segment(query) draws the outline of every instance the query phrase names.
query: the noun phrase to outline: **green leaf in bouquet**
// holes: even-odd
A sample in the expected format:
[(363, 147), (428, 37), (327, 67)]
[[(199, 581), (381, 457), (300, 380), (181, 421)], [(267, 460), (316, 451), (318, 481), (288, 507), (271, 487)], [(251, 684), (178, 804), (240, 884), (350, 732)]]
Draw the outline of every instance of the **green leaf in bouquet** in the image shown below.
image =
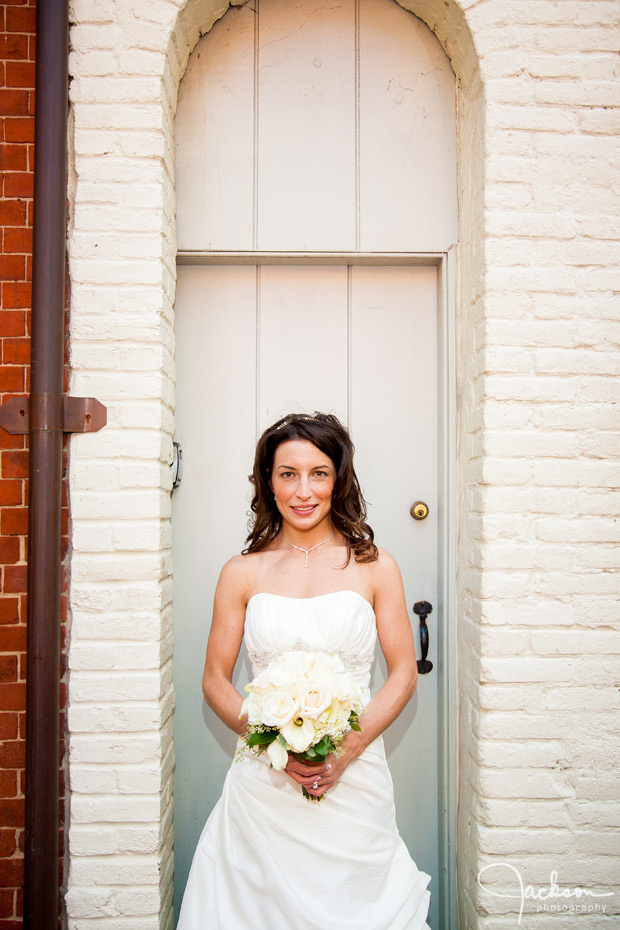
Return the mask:
[(324, 759), (314, 751), (314, 747), (311, 747), (304, 752), (298, 753), (293, 753), (293, 755), (299, 762), (316, 765)]
[(348, 721), (350, 726), (353, 730), (361, 732), (361, 726), (360, 728), (358, 717), (359, 717), (358, 712), (352, 711)]
[(252, 733), (249, 738), (247, 743), (250, 748), (259, 745), (265, 746), (270, 744), (278, 737), (278, 731), (274, 729), (275, 730), (268, 730), (261, 732)]
[(313, 748), (316, 755), (324, 759), (331, 750), (332, 746), (331, 744), (331, 740), (329, 736), (324, 736)]

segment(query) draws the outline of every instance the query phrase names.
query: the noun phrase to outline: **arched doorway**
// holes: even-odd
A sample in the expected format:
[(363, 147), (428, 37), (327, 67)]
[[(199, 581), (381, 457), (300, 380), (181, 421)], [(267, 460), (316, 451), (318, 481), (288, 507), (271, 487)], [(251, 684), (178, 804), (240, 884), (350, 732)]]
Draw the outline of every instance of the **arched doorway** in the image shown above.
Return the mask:
[[(358, 466), (378, 540), (396, 555), (403, 571), (409, 603), (428, 599), (435, 607), (430, 624), (434, 672), (422, 678), (416, 698), (385, 739), (396, 788), (398, 823), (417, 863), (437, 879), (440, 870), (438, 785), (443, 777), (437, 713), (439, 690), (449, 672), (436, 648), (450, 621), (437, 575), (448, 544), (439, 517), (444, 510), (441, 438), (445, 433), (447, 395), (438, 390), (445, 347), (451, 249), (456, 241), (456, 183), (454, 77), (439, 43), (424, 24), (389, 0), (359, 0), (325, 4), (316, 12), (308, 2), (264, 1), (229, 11), (195, 49), (180, 90), (176, 128), (179, 265), (177, 300), (177, 437), (184, 447), (184, 479), (174, 498), (176, 753), (175, 814), (177, 895), (179, 899), (197, 837), (221, 787), (235, 742), (202, 706), (200, 679), (215, 579), (224, 560), (243, 546), (251, 451), (256, 433), (287, 409), (329, 409), (349, 422), (358, 450)], [(417, 497), (427, 500), (431, 514), (423, 524), (412, 521), (408, 508)], [(237, 671), (240, 688), (250, 676), (244, 662)], [(433, 897), (430, 925), (437, 928), (437, 894)]]

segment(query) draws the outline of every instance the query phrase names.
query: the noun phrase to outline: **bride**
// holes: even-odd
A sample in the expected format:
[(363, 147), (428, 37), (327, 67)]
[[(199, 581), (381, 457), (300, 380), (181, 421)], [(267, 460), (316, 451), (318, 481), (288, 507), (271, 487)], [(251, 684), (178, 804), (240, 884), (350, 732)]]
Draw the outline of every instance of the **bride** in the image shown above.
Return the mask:
[[(358, 731), (350, 730), (340, 744), (340, 752), (319, 765), (303, 764), (290, 755), (284, 772), (271, 768), (268, 757), (247, 751), (240, 762), (232, 763), (221, 797), (208, 820), (198, 844), (181, 909), (178, 930), (426, 930), (430, 877), (417, 869), (396, 829), (392, 784), (380, 736), (413, 696), (417, 681), (415, 652), (400, 573), (392, 556), (375, 546), (373, 532), (365, 521), (366, 509), (353, 465), (353, 446), (347, 431), (333, 414), (290, 414), (267, 429), (258, 442), (253, 472), (253, 523), (244, 553), (231, 559), (222, 570), (216, 590), (203, 679), (203, 693), (209, 706), (236, 734), (244, 734), (247, 718), (240, 717), (243, 699), (232, 683), (233, 672), (244, 638), (255, 675), (280, 653), (295, 649), (336, 653), (364, 690), (365, 706)], [(377, 636), (387, 664), (388, 678), (372, 700), (368, 687)], [(301, 786), (313, 797), (326, 796), (320, 805), (304, 799)]]

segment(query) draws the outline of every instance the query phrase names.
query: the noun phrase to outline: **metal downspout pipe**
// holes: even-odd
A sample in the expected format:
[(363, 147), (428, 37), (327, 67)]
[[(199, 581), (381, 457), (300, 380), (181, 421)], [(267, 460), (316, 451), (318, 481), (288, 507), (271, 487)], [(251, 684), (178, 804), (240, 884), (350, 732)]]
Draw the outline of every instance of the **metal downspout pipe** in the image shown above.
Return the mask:
[(35, 122), (33, 281), (31, 341), (31, 360), (28, 558), (25, 865), (24, 900), (24, 930), (57, 930), (59, 903), (59, 722), (61, 579), (61, 509), (63, 424), (62, 420), (64, 341), (67, 161), (68, 73), (68, 0), (37, 0), (36, 19)]

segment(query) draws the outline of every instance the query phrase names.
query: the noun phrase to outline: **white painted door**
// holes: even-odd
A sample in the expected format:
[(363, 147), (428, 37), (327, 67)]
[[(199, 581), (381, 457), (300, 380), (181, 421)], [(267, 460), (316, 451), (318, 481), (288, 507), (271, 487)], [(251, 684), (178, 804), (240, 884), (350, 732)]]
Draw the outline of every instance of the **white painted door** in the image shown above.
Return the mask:
[[(177, 311), (177, 434), (183, 449), (183, 481), (174, 494), (174, 608), (176, 715), (175, 848), (178, 888), (182, 888), (200, 830), (220, 791), (236, 741), (203, 705), (200, 682), (214, 589), (222, 561), (242, 549), (246, 533), (250, 473), (256, 436), (268, 425), (289, 410), (335, 412), (351, 429), (357, 449), (358, 472), (378, 541), (395, 555), (403, 571), (408, 602), (427, 600), (436, 605), (437, 523), (437, 416), (436, 391), (437, 273), (435, 267), (300, 266), (260, 267), (201, 266), (179, 268)], [(437, 780), (436, 673), (421, 677), (415, 699), (385, 737), (396, 789), (398, 824), (418, 866), (437, 876)], [(431, 515), (422, 524), (412, 520), (408, 510), (416, 498), (428, 503)], [(235, 675), (240, 690), (252, 676), (244, 657)], [(379, 688), (384, 670), (379, 662), (373, 685)]]
[[(441, 253), (454, 244), (456, 227), (454, 112), (454, 80), (446, 57), (428, 28), (390, 0), (327, 0), (318, 10), (306, 0), (260, 0), (260, 5), (232, 9), (196, 47), (181, 86), (177, 124), (177, 206), (180, 259), (176, 306), (177, 438), (183, 447), (183, 483), (173, 494), (175, 742), (175, 905), (177, 910), (198, 835), (220, 792), (235, 741), (203, 704), (200, 683), (215, 584), (222, 563), (245, 544), (250, 487), (248, 480), (256, 438), (266, 426), (289, 410), (334, 411), (350, 427), (357, 450), (356, 463), (378, 542), (395, 554), (403, 572), (409, 607), (421, 599), (437, 605), (438, 441), (437, 431), (438, 277), (435, 260), (407, 259), (407, 253)], [(436, 632), (441, 616), (430, 617), (432, 673), (421, 677), (417, 695), (385, 737), (395, 789), (399, 828), (417, 864), (433, 876), (429, 924), (438, 930), (438, 749)], [(408, 509), (419, 498), (430, 506), (425, 522), (413, 522)], [(243, 656), (235, 672), (240, 689), (251, 675)], [(382, 684), (384, 669), (380, 661), (373, 680), (375, 689)], [(411, 614), (419, 652), (418, 620)]]

